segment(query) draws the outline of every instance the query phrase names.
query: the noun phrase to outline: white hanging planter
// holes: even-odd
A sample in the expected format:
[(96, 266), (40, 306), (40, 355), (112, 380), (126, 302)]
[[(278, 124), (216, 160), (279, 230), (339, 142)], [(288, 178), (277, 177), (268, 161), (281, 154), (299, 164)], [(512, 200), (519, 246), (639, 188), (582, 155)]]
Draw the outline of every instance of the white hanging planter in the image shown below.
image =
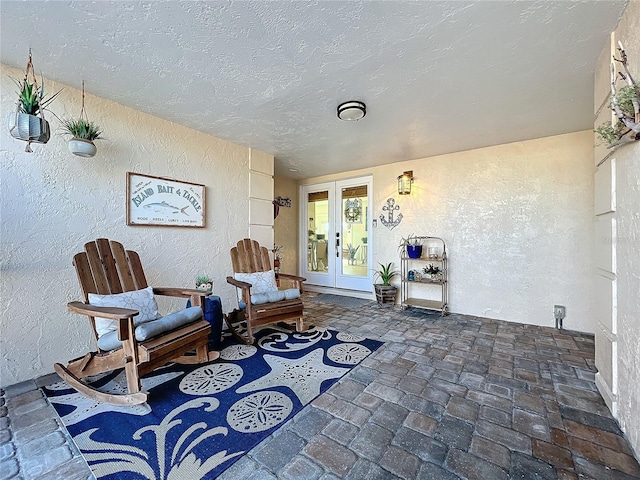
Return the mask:
[(13, 138), (33, 143), (39, 143), (46, 144), (50, 138), (50, 130), (48, 122), (44, 118), (37, 116), (21, 112), (16, 112), (9, 115), (8, 124), (10, 133)]
[(75, 137), (68, 141), (68, 147), (71, 153), (78, 156), (87, 158), (92, 157), (96, 154), (97, 149), (95, 145), (92, 141)]
[(44, 116), (44, 111), (51, 102), (56, 98), (60, 91), (45, 99), (44, 85), (39, 86), (36, 78), (32, 60), (31, 49), (29, 55), (24, 77), (22, 81), (14, 80), (18, 88), (18, 99), (15, 112), (9, 116), (8, 123), (10, 134), (13, 138), (27, 142), (24, 152), (31, 153), (30, 143), (37, 143), (46, 144), (50, 138), (50, 127)]

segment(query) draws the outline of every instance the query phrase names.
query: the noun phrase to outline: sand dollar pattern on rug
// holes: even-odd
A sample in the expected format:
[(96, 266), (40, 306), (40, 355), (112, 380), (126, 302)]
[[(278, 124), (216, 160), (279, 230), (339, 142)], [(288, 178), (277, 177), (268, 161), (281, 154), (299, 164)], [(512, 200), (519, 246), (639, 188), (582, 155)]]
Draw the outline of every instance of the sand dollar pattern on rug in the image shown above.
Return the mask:
[(217, 363), (208, 365), (198, 368), (185, 376), (180, 382), (179, 387), (182, 392), (187, 394), (200, 396), (218, 393), (230, 388), (239, 382), (243, 375), (243, 370), (239, 365), (228, 363)]
[(220, 357), (222, 360), (233, 361), (245, 359), (250, 357), (256, 354), (257, 348), (253, 345), (238, 344), (234, 345), (231, 345), (223, 349), (220, 353)]
[(327, 357), (334, 362), (349, 365), (357, 365), (372, 352), (365, 346), (355, 343), (345, 343), (331, 346), (327, 351)]
[(261, 391), (254, 394), (244, 397), (231, 406), (227, 413), (227, 422), (231, 428), (242, 433), (251, 433), (265, 431), (285, 420), (293, 410), (293, 404), (287, 395), (274, 391)]
[(366, 338), (360, 335), (359, 335), (346, 332), (339, 332), (335, 335), (337, 339), (343, 342), (360, 342), (364, 340)]

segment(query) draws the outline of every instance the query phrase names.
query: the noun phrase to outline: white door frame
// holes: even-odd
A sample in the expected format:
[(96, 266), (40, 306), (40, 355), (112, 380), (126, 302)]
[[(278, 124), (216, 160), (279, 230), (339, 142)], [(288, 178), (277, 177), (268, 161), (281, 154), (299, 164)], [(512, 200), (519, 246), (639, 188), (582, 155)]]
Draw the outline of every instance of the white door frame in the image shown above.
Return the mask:
[[(306, 278), (308, 284), (334, 288), (347, 289), (371, 292), (373, 270), (371, 266), (373, 260), (372, 209), (371, 198), (372, 200), (373, 179), (371, 175), (335, 181), (300, 186), (300, 205), (299, 209), (300, 241), (299, 249), (300, 255), (300, 267), (301, 275)], [(363, 213), (367, 232), (366, 275), (360, 276), (342, 274), (341, 264), (342, 260), (343, 238), (339, 239), (338, 246), (336, 233), (343, 231), (341, 225), (343, 213), (341, 197), (342, 189), (362, 185), (367, 185), (367, 208)], [(309, 269), (308, 213), (308, 194), (323, 191), (328, 191), (329, 215), (329, 227), (327, 235), (328, 248), (327, 257), (328, 272), (318, 272)]]

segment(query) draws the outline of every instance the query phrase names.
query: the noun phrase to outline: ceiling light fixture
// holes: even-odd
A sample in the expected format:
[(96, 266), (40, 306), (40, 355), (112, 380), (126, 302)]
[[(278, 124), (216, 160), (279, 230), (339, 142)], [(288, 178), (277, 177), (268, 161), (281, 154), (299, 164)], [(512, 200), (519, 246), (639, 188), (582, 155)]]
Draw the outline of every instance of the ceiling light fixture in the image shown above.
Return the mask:
[(356, 121), (362, 118), (366, 115), (366, 107), (364, 103), (359, 101), (349, 101), (339, 105), (337, 108), (337, 115), (341, 120), (348, 121)]

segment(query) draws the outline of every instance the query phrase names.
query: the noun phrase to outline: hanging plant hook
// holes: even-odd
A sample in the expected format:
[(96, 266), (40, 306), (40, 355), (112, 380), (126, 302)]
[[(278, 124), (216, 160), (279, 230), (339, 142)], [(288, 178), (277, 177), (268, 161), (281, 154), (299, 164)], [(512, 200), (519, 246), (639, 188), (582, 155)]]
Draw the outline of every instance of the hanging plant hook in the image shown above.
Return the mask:
[(80, 117), (88, 121), (88, 117), (85, 110), (85, 82), (86, 81), (82, 80), (82, 101)]

